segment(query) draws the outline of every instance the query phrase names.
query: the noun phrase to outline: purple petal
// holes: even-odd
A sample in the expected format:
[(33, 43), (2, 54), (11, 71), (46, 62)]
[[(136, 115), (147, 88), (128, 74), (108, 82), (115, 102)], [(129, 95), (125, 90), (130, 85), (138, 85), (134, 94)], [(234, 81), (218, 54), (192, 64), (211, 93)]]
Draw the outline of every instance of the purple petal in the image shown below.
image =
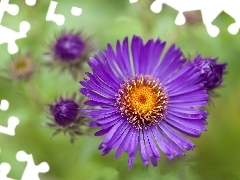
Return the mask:
[(153, 138), (149, 129), (145, 131), (145, 135), (146, 135), (145, 137), (146, 141), (145, 139), (146, 147), (147, 151), (153, 165), (156, 166), (157, 166), (157, 161), (160, 157), (160, 154), (157, 147), (156, 146), (156, 145), (152, 138)]
[(88, 63), (91, 68), (92, 68), (93, 74), (95, 74), (95, 75), (100, 77), (103, 81), (103, 82), (107, 82), (107, 84), (109, 84), (115, 88), (119, 88), (119, 82), (116, 82), (116, 79), (114, 78), (114, 74), (110, 74), (108, 70), (105, 68), (108, 66), (104, 65), (103, 64), (96, 56), (94, 58), (90, 58), (90, 61)]
[(153, 41), (151, 38), (145, 45), (143, 45), (140, 51), (139, 62), (140, 64), (139, 69), (139, 73), (142, 74), (146, 74), (147, 66), (149, 63), (150, 65), (149, 61), (153, 60), (151, 59), (152, 60), (149, 59), (150, 53), (150, 51), (154, 42)]
[(102, 154), (105, 155), (110, 152), (109, 150), (113, 149), (118, 148), (123, 141), (127, 135), (130, 129), (128, 125), (126, 125), (120, 132), (119, 130), (119, 134), (115, 135), (114, 136), (106, 145), (105, 143), (106, 147), (103, 151)]
[[(132, 75), (130, 64), (128, 53), (128, 38), (126, 37), (123, 42), (123, 46), (118, 39), (116, 46), (116, 56), (117, 54), (116, 62), (118, 65), (120, 69), (123, 74), (124, 77), (127, 77)], [(124, 56), (123, 58), (122, 52), (122, 48), (123, 48), (125, 52)]]
[(113, 94), (116, 93), (116, 89), (115, 89), (111, 86), (108, 84), (107, 84), (100, 79), (99, 77), (87, 72), (88, 73), (84, 73), (89, 77), (90, 82), (91, 81), (98, 86), (100, 86), (108, 91), (112, 92)]
[(118, 123), (112, 127), (112, 128), (109, 132), (104, 139), (103, 143), (105, 144), (109, 142), (112, 138), (113, 136), (116, 132), (117, 131), (123, 130), (122, 129), (126, 124), (127, 123), (123, 120), (120, 120), (122, 121), (118, 121), (120, 122)]
[(127, 135), (126, 136), (125, 140), (123, 141), (122, 142), (118, 148), (118, 150), (116, 152), (115, 156), (116, 158), (120, 157), (120, 156), (124, 150), (127, 150), (128, 146), (131, 141), (131, 140), (133, 133), (133, 128), (128, 128), (130, 129)]
[(166, 123), (170, 125), (172, 127), (185, 134), (193, 137), (200, 137), (201, 135), (201, 131), (198, 130), (184, 125), (176, 122), (170, 119), (166, 119)]
[(139, 142), (138, 140), (139, 136), (139, 132), (138, 130), (134, 130), (133, 134), (132, 135), (131, 142), (129, 144), (127, 152), (129, 152), (128, 164), (129, 168), (132, 168), (135, 157), (136, 157), (137, 149)]
[(115, 81), (116, 82), (119, 84), (121, 83), (122, 79), (122, 78), (117, 76), (112, 69), (109, 63), (108, 55), (106, 53), (106, 55), (100, 51), (98, 51), (98, 53), (103, 60), (104, 62), (104, 66), (106, 66), (106, 70), (110, 75), (111, 73), (112, 77)]
[(121, 114), (117, 112), (115, 113), (114, 113), (108, 116), (101, 118), (97, 120), (93, 121), (92, 122), (97, 125), (100, 126), (107, 123), (114, 121), (117, 119), (121, 118)]
[(81, 88), (80, 91), (81, 93), (90, 99), (98, 102), (113, 104), (115, 103), (115, 99), (105, 97), (98, 94), (90, 90), (85, 88)]
[(134, 75), (133, 74), (131, 68), (130, 60), (129, 55), (129, 50), (128, 37), (124, 38), (124, 39), (122, 47), (122, 57), (125, 62), (126, 68), (127, 68), (128, 76)]
[(116, 60), (117, 58), (115, 53), (111, 45), (109, 43), (106, 50), (105, 48), (105, 53), (106, 53), (109, 65), (116, 76), (122, 80), (124, 79), (123, 75), (119, 71), (117, 68), (118, 66), (116, 64)]
[(101, 128), (105, 129), (111, 127), (116, 124), (121, 120), (124, 118), (120, 117), (117, 119), (115, 119), (115, 120), (101, 125)]
[(172, 99), (170, 100), (185, 99), (189, 99), (193, 100), (193, 99), (195, 100), (196, 98), (196, 101), (200, 99), (208, 99), (209, 95), (208, 97), (208, 93), (207, 90), (203, 89), (199, 89), (201, 90), (195, 90), (197, 91), (190, 92), (183, 94), (176, 95), (174, 96), (170, 95), (168, 96)]
[(173, 159), (174, 157), (178, 155), (182, 156), (184, 155), (181, 149), (174, 143), (163, 133), (161, 129), (156, 127), (152, 127), (151, 129), (155, 139), (156, 139), (156, 142), (160, 148), (166, 155), (169, 159)]
[(155, 43), (154, 42), (152, 49), (151, 47), (149, 51), (149, 55), (148, 59), (149, 58), (147, 62), (151, 62), (152, 63), (147, 63), (147, 68), (146, 73), (149, 74), (153, 74), (153, 72), (155, 72), (158, 66), (157, 66), (160, 60), (160, 58), (163, 53), (164, 48), (166, 44), (166, 42), (161, 42), (160, 38), (159, 40), (158, 38)]
[(95, 133), (94, 135), (97, 136), (101, 136), (107, 133), (108, 133), (111, 128), (110, 126), (109, 128), (100, 130)]
[(165, 133), (169, 137), (181, 148), (185, 150), (192, 150), (195, 146), (192, 142), (184, 137), (177, 133), (169, 127), (163, 122), (161, 122), (160, 125), (161, 128)]
[(204, 131), (207, 129), (204, 126), (208, 123), (204, 120), (206, 119), (193, 119), (181, 118), (176, 116), (169, 113), (167, 115), (167, 119), (171, 119), (171, 120), (176, 122), (177, 123), (181, 124), (185, 126), (190, 127), (194, 129), (197, 129), (199, 131)]
[(206, 111), (199, 109), (189, 108), (177, 106), (169, 105), (168, 108), (168, 113), (170, 113), (178, 117), (192, 119), (199, 119), (206, 118), (208, 114), (207, 111)]
[(101, 86), (99, 86), (95, 84), (91, 81), (90, 80), (88, 81), (81, 81), (80, 84), (86, 88), (89, 89), (91, 89), (102, 95), (106, 97), (113, 98), (114, 98), (115, 93), (112, 92), (107, 90)]
[(143, 45), (142, 39), (141, 38), (137, 36), (133, 36), (131, 45), (132, 57), (133, 57), (134, 69), (135, 75), (139, 75), (140, 73), (140, 67), (141, 65), (139, 61), (140, 57), (140, 51)]
[[(114, 107), (115, 108), (100, 109), (82, 109), (81, 111), (88, 114), (89, 117), (99, 117), (109, 115), (116, 112), (116, 108)], [(87, 116), (86, 114), (85, 116)]]
[(182, 89), (181, 90), (169, 93), (169, 96), (173, 97), (176, 96), (186, 94), (197, 91), (198, 90), (203, 88), (205, 86), (202, 84), (198, 84)]
[(83, 103), (86, 105), (93, 106), (109, 107), (111, 107), (113, 106), (107, 103), (100, 102), (91, 100), (87, 100)]
[(184, 101), (180, 102), (175, 102), (173, 101), (172, 103), (172, 101), (168, 104), (170, 105), (174, 104), (179, 106), (186, 107), (199, 107), (204, 106), (208, 104), (208, 101), (206, 100), (202, 100), (200, 101), (201, 100), (197, 101), (185, 102)]
[(140, 132), (139, 140), (140, 144), (139, 142), (140, 146), (140, 153), (142, 161), (146, 167), (147, 165), (148, 167), (149, 163), (148, 156), (145, 145), (144, 132)]

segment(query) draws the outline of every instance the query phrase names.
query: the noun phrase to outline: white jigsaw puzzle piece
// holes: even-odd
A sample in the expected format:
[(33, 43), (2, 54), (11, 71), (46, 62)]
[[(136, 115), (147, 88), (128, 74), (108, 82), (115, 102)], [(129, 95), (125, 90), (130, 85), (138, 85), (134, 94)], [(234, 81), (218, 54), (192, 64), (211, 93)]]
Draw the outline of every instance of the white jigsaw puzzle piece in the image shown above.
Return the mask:
[(71, 10), (71, 14), (74, 16), (80, 16), (82, 13), (82, 9), (77, 7), (73, 6)]
[[(27, 33), (30, 29), (30, 25), (28, 22), (24, 21), (22, 21), (19, 26), (19, 32), (16, 32), (0, 24), (0, 41), (0, 45), (6, 43), (8, 44), (8, 51), (10, 54), (14, 54), (18, 52), (18, 47), (15, 42), (16, 40), (20, 39), (25, 38)], [(2, 19), (5, 12), (7, 12), (12, 15), (17, 15), (19, 11), (19, 7), (17, 5), (13, 4), (9, 4), (9, 0), (1, 0), (0, 3), (0, 23), (2, 22)], [(29, 1), (28, 3), (30, 3)]]
[[(200, 10), (202, 15), (203, 22), (206, 28), (209, 35), (213, 37), (216, 37), (219, 33), (220, 31), (218, 27), (212, 24), (212, 23), (221, 12), (225, 12), (232, 17), (235, 21), (236, 22), (228, 26), (228, 32), (233, 35), (237, 34), (240, 28), (240, 0), (227, 0), (229, 1), (223, 0), (180, 0), (155, 0), (151, 5), (150, 9), (155, 13), (159, 13), (162, 9), (162, 5), (165, 4), (169, 6), (178, 11), (178, 14), (175, 20), (175, 24), (179, 25), (183, 25), (186, 21), (185, 17), (184, 17), (183, 13), (189, 11), (193, 11)], [(138, 1), (139, 0), (129, 0), (130, 3), (134, 3)]]
[(20, 23), (20, 28), (19, 26), (20, 32), (16, 32), (0, 24), (0, 45), (4, 43), (8, 43), (8, 51), (10, 54), (14, 54), (18, 52), (18, 47), (15, 42), (17, 39), (21, 39), (27, 37), (27, 33), (30, 29), (30, 24), (28, 22), (24, 21)]
[(46, 21), (52, 21), (54, 22), (59, 26), (63, 25), (65, 21), (65, 19), (64, 15), (60, 14), (55, 14), (55, 10), (57, 6), (58, 2), (54, 1), (51, 1), (50, 4), (46, 17)]
[(0, 24), (2, 21), (2, 17), (3, 19), (4, 12), (8, 12), (10, 14), (14, 16), (18, 14), (19, 10), (19, 7), (17, 5), (13, 4), (9, 4), (9, 0), (1, 0), (0, 3)]
[(11, 168), (10, 164), (9, 164), (5, 162), (4, 162), (0, 164), (0, 180), (17, 180), (15, 179), (14, 179), (7, 177), (8, 173), (9, 173)]
[(8, 100), (2, 99), (0, 105), (0, 110), (4, 111), (8, 110), (9, 106), (9, 102), (7, 101)]
[[(11, 167), (9, 163), (3, 162), (4, 163), (0, 163), (0, 180), (16, 180), (8, 177), (7, 176), (10, 171)], [(1, 153), (1, 148), (0, 151)]]
[(43, 162), (38, 165), (35, 165), (32, 154), (27, 154), (27, 153), (23, 151), (19, 151), (16, 155), (16, 159), (21, 162), (27, 162), (27, 165), (25, 169), (21, 178), (21, 180), (40, 180), (39, 177), (39, 173), (45, 173), (49, 171), (49, 166), (47, 162)]
[[(10, 118), (9, 116), (8, 123), (8, 127), (4, 127), (0, 125), (0, 133), (6, 134), (12, 136), (16, 135), (15, 134), (15, 129), (16, 127), (19, 123), (19, 119), (17, 117), (13, 116), (11, 116)], [(9, 106), (9, 102), (7, 100), (3, 99), (2, 98), (0, 106), (0, 110), (4, 111), (8, 110)]]
[(138, 2), (138, 0), (129, 0), (130, 3), (134, 3)]
[(15, 129), (16, 127), (19, 123), (19, 119), (17, 117), (13, 116), (11, 116), (10, 118), (9, 116), (8, 123), (8, 127), (4, 127), (0, 125), (0, 133), (6, 134), (7, 135), (14, 136), (15, 134)]
[(25, 0), (25, 3), (29, 6), (34, 6), (36, 4), (36, 0)]
[[(51, 21), (55, 22), (58, 26), (62, 26), (64, 24), (65, 20), (65, 16), (61, 14), (56, 14), (55, 11), (58, 4), (59, 3), (55, 1), (51, 1), (50, 3), (46, 17), (46, 21)], [(78, 7), (73, 6), (71, 9), (71, 14), (74, 16), (80, 16), (82, 13), (82, 9)]]

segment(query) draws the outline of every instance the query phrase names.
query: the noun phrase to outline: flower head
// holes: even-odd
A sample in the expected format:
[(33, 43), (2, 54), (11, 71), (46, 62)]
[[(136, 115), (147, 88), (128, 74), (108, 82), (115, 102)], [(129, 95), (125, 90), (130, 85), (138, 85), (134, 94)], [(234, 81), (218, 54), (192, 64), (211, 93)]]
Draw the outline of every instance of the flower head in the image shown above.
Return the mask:
[(59, 61), (66, 61), (66, 62), (70, 61), (74, 61), (78, 59), (78, 58), (82, 56), (85, 44), (84, 43), (84, 42), (78, 34), (68, 33), (70, 34), (62, 34), (56, 41), (53, 48), (54, 48), (54, 51), (55, 55)]
[(117, 149), (115, 156), (117, 158), (125, 151), (129, 154), (128, 165), (131, 168), (137, 152), (139, 149), (143, 163), (147, 166), (150, 160), (154, 166), (157, 166), (157, 161), (160, 157), (159, 147), (164, 152), (169, 159), (184, 155), (184, 150), (190, 150), (195, 147), (193, 143), (180, 133), (194, 137), (199, 137), (205, 129), (207, 114), (208, 113), (200, 108), (208, 103), (208, 94), (203, 83), (199, 81), (200, 75), (198, 68), (194, 67), (192, 63), (185, 63), (186, 59), (182, 58), (182, 54), (181, 50), (172, 45), (163, 57), (163, 53), (166, 43), (159, 39), (155, 40), (150, 39), (145, 44), (139, 36), (133, 36), (130, 47), (127, 36), (123, 42), (117, 41), (115, 52), (109, 43), (104, 52), (99, 52), (99, 56), (92, 57), (88, 63), (92, 70), (92, 73), (87, 72), (88, 79), (80, 82), (83, 87), (79, 90), (82, 94), (89, 98), (84, 104), (91, 106), (99, 106), (100, 108), (84, 109), (88, 116), (95, 119), (88, 124), (92, 127), (101, 127), (100, 131), (96, 132), (96, 136), (106, 135), (99, 147), (103, 155), (107, 154), (113, 149)]
[(67, 30), (63, 31), (62, 31), (60, 35), (56, 37), (54, 41), (51, 45), (51, 51), (50, 51), (45, 54), (49, 55), (49, 57), (50, 61), (46, 64), (52, 65), (61, 66), (63, 70), (68, 69), (71, 73), (73, 77), (76, 77), (84, 62), (86, 62), (91, 54), (95, 49), (95, 45), (96, 44), (92, 43), (92, 38), (88, 37), (85, 37), (82, 32), (66, 31)]
[(201, 74), (201, 80), (204, 84), (205, 87), (209, 90), (215, 89), (221, 85), (223, 81), (223, 75), (225, 72), (225, 68), (226, 70), (227, 63), (217, 64), (217, 59), (215, 58), (203, 58), (199, 55), (195, 57), (195, 58), (193, 61), (194, 65), (200, 70)]
[(80, 126), (84, 125), (84, 119), (85, 119), (82, 112), (81, 113), (80, 104), (82, 103), (82, 99), (76, 97), (75, 93), (71, 98), (67, 98), (63, 97), (60, 98), (55, 102), (49, 105), (48, 111), (49, 117), (52, 121), (52, 123), (46, 123), (48, 126), (53, 128), (56, 130), (53, 136), (62, 131), (65, 133), (68, 132), (71, 138), (71, 142), (74, 142), (75, 138), (75, 135), (80, 135), (84, 134), (82, 130), (81, 131)]
[(195, 10), (193, 11), (187, 11), (183, 13), (184, 17), (185, 17), (186, 21), (187, 24), (192, 25), (198, 24), (202, 22), (202, 18), (201, 11), (199, 10)]
[(52, 115), (53, 115), (55, 120), (58, 125), (64, 127), (74, 122), (76, 118), (79, 113), (79, 107), (77, 103), (70, 99), (63, 99), (61, 98), (59, 102), (55, 104), (51, 105), (50, 104), (50, 108)]
[(18, 81), (26, 81), (30, 79), (34, 73), (35, 72), (35, 68), (33, 60), (30, 54), (31, 53), (22, 53), (24, 54), (19, 54), (15, 56), (13, 56), (11, 61), (7, 69), (4, 69), (4, 70), (6, 73), (6, 78)]

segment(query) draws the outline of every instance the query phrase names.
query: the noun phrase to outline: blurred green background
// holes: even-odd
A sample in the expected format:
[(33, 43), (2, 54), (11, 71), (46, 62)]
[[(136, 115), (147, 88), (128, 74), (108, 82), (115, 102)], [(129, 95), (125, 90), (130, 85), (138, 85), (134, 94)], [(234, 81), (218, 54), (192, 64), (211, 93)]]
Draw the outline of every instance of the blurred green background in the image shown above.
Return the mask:
[[(240, 179), (240, 112), (239, 108), (240, 102), (240, 81), (239, 77), (240, 69), (240, 33), (234, 36), (228, 33), (227, 28), (235, 20), (223, 12), (212, 22), (220, 28), (220, 33), (215, 39), (209, 36), (202, 22), (180, 26), (173, 24), (178, 12), (165, 5), (160, 14), (155, 14), (150, 11), (151, 0), (141, 0), (137, 3), (131, 5), (128, 0), (60, 0), (55, 13), (62, 13), (65, 17), (65, 24), (60, 27), (53, 22), (47, 22), (45, 18), (50, 0), (38, 0), (34, 7), (27, 7), (23, 1), (10, 0), (10, 3), (16, 3), (21, 7), (18, 15), (14, 17), (6, 13), (1, 24), (18, 32), (19, 23), (24, 20), (30, 21), (31, 29), (28, 33), (28, 37), (17, 41), (20, 51), (18, 52), (31, 51), (38, 69), (30, 85), (22, 83), (17, 84), (12, 81), (0, 80), (0, 99), (6, 99), (11, 103), (8, 111), (0, 111), (0, 124), (6, 127), (8, 118), (12, 115), (19, 117), (20, 123), (16, 129), (15, 137), (0, 134), (0, 162), (8, 162), (12, 166), (9, 177), (19, 180), (27, 164), (16, 160), (15, 155), (20, 149), (33, 156), (36, 164), (47, 161), (51, 170), (45, 174), (40, 174), (40, 180), (74, 180), (78, 179), (95, 180), (133, 180), (137, 179), (166, 180), (178, 179), (183, 180), (199, 180), (203, 179), (234, 180)], [(126, 36), (139, 35), (146, 39), (159, 37), (167, 42), (168, 46), (174, 43), (181, 48), (187, 57), (194, 57), (198, 52), (207, 57), (213, 56), (219, 58), (219, 62), (228, 62), (227, 73), (223, 86), (216, 91), (222, 96), (214, 99), (215, 104), (207, 107), (209, 113), (207, 131), (198, 139), (190, 138), (197, 145), (194, 150), (186, 153), (185, 157), (177, 158), (172, 161), (167, 160), (163, 154), (158, 167), (144, 167), (138, 155), (133, 169), (129, 170), (127, 166), (127, 155), (125, 154), (116, 160), (113, 151), (105, 157), (101, 157), (101, 151), (96, 150), (103, 137), (79, 137), (74, 144), (70, 144), (69, 139), (62, 134), (50, 139), (53, 130), (42, 125), (49, 120), (45, 117), (45, 107), (34, 103), (36, 98), (45, 104), (51, 103), (56, 97), (67, 92), (77, 92), (80, 87), (78, 81), (74, 81), (68, 73), (64, 72), (59, 77), (58, 70), (51, 70), (40, 67), (43, 57), (43, 53), (48, 50), (48, 45), (62, 29), (83, 29), (86, 34), (92, 34), (98, 45), (100, 50), (103, 50), (108, 42), (115, 43), (117, 39), (121, 40)], [(7, 44), (0, 45), (0, 68), (6, 68), (12, 57), (7, 51)], [(82, 7), (83, 11), (82, 15), (78, 17), (72, 16), (70, 12), (72, 6)]]

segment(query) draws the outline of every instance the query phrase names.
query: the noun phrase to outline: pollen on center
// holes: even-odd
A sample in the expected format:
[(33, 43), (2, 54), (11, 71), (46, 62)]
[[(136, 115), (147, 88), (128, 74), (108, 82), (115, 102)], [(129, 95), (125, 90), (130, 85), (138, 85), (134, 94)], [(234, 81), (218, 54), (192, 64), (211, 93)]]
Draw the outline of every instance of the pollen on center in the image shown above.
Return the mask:
[(151, 111), (155, 106), (157, 102), (156, 103), (157, 97), (157, 95), (151, 87), (144, 85), (140, 85), (138, 88), (137, 86), (132, 88), (130, 92), (129, 90), (129, 105), (134, 109), (138, 110), (139, 113), (143, 114), (147, 112), (147, 111)]
[(141, 75), (139, 76), (135, 76), (125, 82), (121, 87), (117, 95), (117, 101), (116, 105), (117, 105), (120, 112), (123, 116), (127, 117), (128, 121), (137, 129), (147, 128), (156, 123), (160, 120), (164, 118), (167, 107), (168, 101), (168, 97), (166, 91), (159, 82), (160, 81), (155, 79), (151, 76), (145, 75)]

